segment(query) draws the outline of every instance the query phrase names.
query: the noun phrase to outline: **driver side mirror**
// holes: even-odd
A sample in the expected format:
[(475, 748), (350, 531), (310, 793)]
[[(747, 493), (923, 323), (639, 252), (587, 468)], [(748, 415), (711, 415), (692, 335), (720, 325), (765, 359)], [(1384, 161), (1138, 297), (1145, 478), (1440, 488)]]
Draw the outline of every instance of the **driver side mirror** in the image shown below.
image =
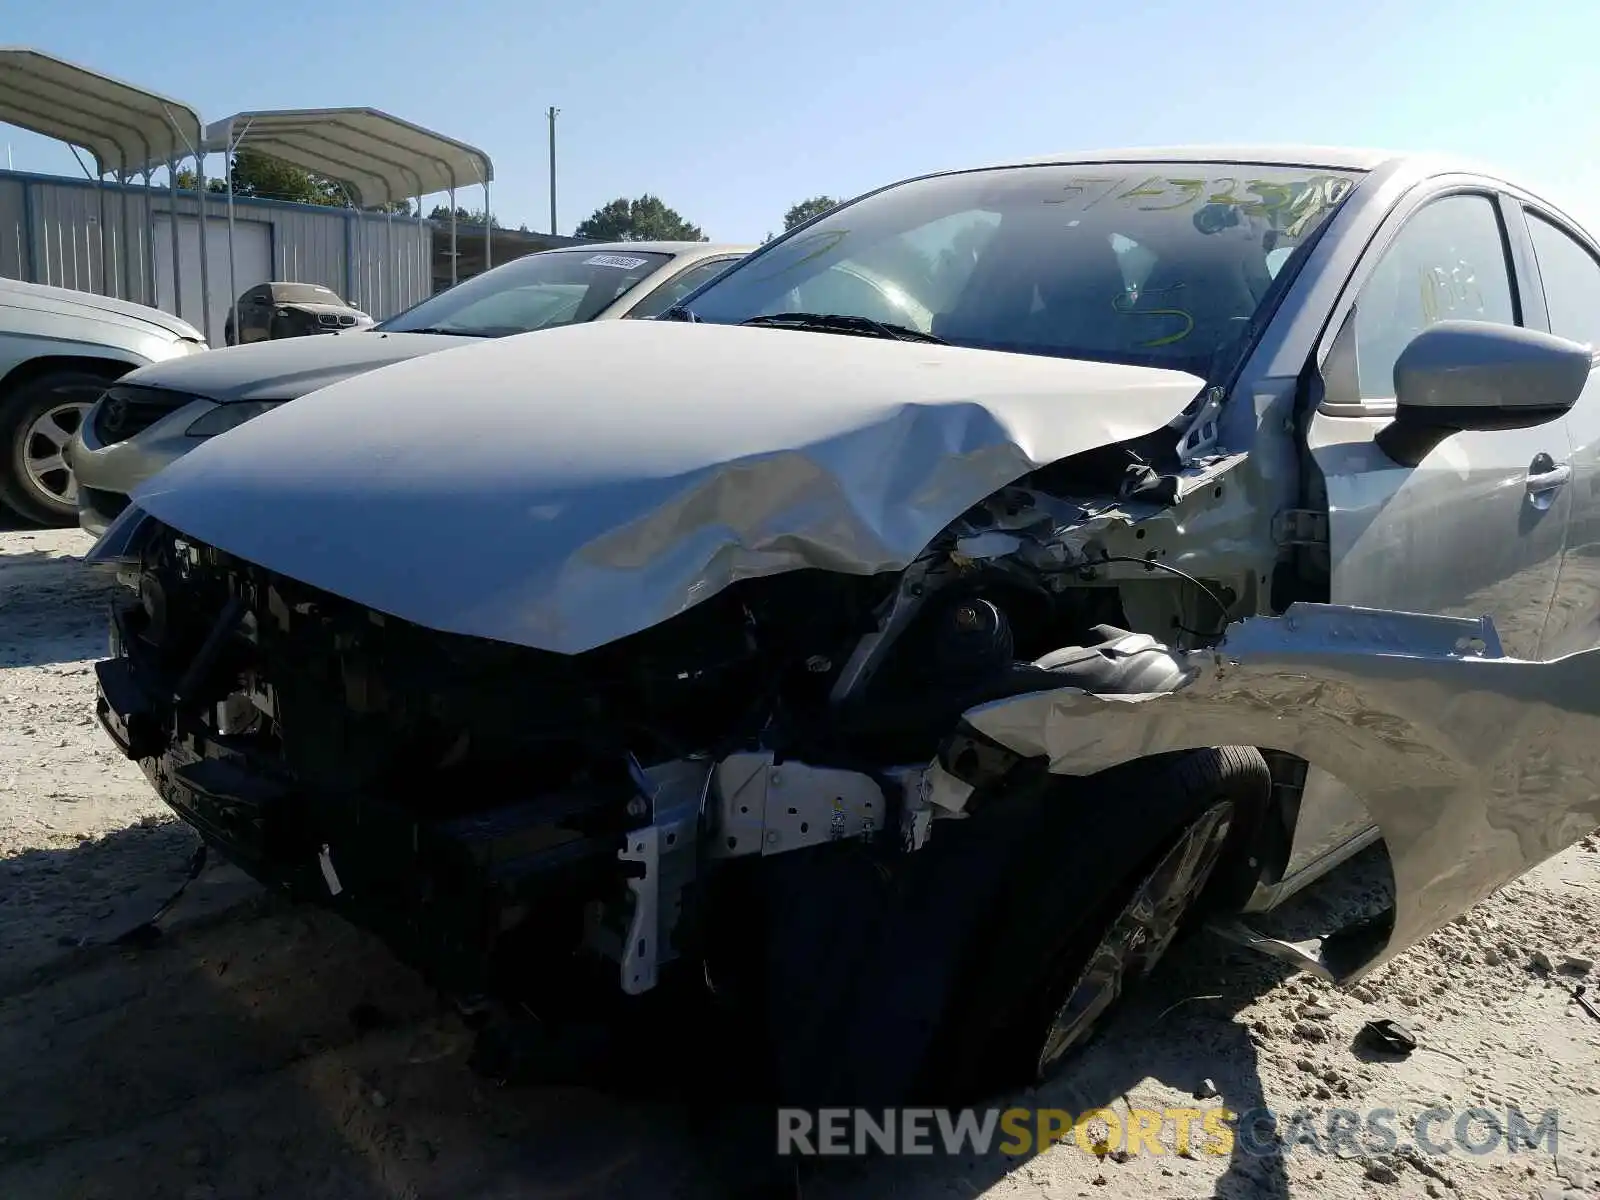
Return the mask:
[(1562, 417), (1574, 406), (1586, 386), (1593, 363), (1591, 351), (1581, 344), (1538, 330), (1478, 321), (1451, 320), (1435, 323), (1412, 339), (1397, 358), (1393, 373), (1396, 401), (1394, 420), (1376, 434), (1376, 444), (1392, 459), (1403, 466), (1416, 466), (1439, 443), (1456, 432), (1509, 430), (1534, 427)]

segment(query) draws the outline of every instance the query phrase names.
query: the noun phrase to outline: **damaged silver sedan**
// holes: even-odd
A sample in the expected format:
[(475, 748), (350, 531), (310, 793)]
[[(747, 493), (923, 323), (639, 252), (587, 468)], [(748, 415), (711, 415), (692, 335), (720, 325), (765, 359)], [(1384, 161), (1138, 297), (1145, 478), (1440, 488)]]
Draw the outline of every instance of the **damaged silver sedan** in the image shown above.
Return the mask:
[[(863, 196), (773, 241), (656, 321), (585, 325), (414, 360), (337, 384), (203, 446), (149, 483), (94, 549), (136, 589), (114, 612), (113, 657), (98, 665), (100, 721), (185, 821), (263, 880), (348, 912), (461, 999), (514, 995), (546, 1016), (575, 993), (626, 1022), (647, 997), (682, 987), (747, 1013), (788, 1097), (861, 1103), (967, 1095), (1052, 1074), (1180, 934), (1202, 922), (1341, 982), (1353, 980), (1599, 824), (1600, 400), (1590, 349), (1600, 335), (1600, 266), (1594, 241), (1555, 208), (1504, 181), (1447, 164), (1347, 151), (1113, 153), (919, 178)], [(1371, 845), (1387, 855), (1394, 883), (1387, 908), (1294, 942), (1269, 936), (1258, 916)]]

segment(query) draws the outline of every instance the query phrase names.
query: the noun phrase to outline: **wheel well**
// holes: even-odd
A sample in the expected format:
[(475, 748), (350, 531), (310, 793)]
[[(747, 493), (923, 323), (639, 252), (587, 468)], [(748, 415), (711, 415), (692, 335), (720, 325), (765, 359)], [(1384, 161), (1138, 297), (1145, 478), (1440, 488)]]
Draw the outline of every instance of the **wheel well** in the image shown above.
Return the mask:
[(1272, 801), (1263, 814), (1261, 827), (1256, 836), (1253, 852), (1259, 861), (1261, 882), (1270, 884), (1279, 882), (1287, 865), (1300, 812), (1300, 805), (1309, 765), (1304, 759), (1273, 749), (1262, 747), (1261, 752), (1272, 773), (1273, 785)]
[(52, 355), (29, 359), (16, 366), (0, 380), (0, 399), (19, 387), (56, 371), (75, 370), (103, 376), (108, 383), (133, 370), (138, 364), (102, 357), (71, 355)]

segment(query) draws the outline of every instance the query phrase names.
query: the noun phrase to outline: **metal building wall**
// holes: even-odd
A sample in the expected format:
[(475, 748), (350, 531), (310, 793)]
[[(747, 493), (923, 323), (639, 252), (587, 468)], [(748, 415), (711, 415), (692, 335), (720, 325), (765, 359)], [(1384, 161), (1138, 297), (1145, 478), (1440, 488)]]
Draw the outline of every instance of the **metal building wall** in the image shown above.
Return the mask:
[[(161, 221), (171, 212), (170, 191), (131, 186), (0, 171), (0, 275), (155, 304), (158, 300), (149, 239), (150, 215)], [(413, 219), (273, 201), (235, 198), (235, 222), (266, 223), (271, 229), (272, 269), (277, 279), (323, 283), (380, 321), (431, 294), (432, 228)], [(179, 193), (179, 220), (194, 221), (199, 209), (193, 193)], [(227, 215), (226, 198), (214, 194), (207, 197), (206, 213), (213, 223)], [(226, 294), (228, 281), (213, 270), (210, 282), (214, 297)], [(187, 254), (180, 267), (184, 273), (199, 272), (198, 260)], [(157, 275), (170, 273), (170, 263), (157, 266)], [(220, 344), (221, 328), (213, 329), (213, 341)], [(181, 316), (193, 322), (199, 315), (185, 311)]]
[(2, 175), (0, 185), (0, 273), (50, 285), (108, 294), (150, 304), (154, 299), (150, 273), (147, 206), (149, 198), (144, 189), (65, 183), (46, 177)]
[(14, 177), (0, 176), (0, 277), (19, 279), (28, 278), (29, 253), (24, 188), (22, 181)]
[(420, 225), (414, 218), (365, 213), (357, 215), (353, 210), (345, 210), (350, 251), (346, 299), (379, 320), (418, 303), (432, 293), (432, 231), (425, 221)]

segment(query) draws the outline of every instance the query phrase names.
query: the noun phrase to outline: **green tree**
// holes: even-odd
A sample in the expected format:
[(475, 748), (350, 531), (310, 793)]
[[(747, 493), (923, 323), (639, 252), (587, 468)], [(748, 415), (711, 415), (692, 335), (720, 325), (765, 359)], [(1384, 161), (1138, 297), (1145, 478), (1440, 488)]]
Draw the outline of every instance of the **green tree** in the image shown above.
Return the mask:
[[(464, 207), (458, 206), (455, 211), (456, 220), (460, 224), (469, 224), (481, 226), (486, 222), (483, 210), (469, 210)], [(437, 221), (448, 222), (451, 217), (451, 211), (447, 205), (438, 205), (429, 214), (429, 219)], [(490, 215), (489, 222), (493, 228), (501, 228), (502, 224), (498, 217)]]
[[(333, 207), (351, 206), (344, 188), (338, 183), (280, 161), (246, 147), (237, 151), (233, 158), (233, 188), (235, 196), (257, 198)], [(409, 200), (401, 199), (385, 204), (369, 206), (363, 211), (411, 214), (412, 208)], [(180, 189), (194, 191), (198, 179), (192, 169), (178, 171), (177, 184)], [(226, 178), (211, 178), (207, 182), (208, 192), (218, 194), (227, 193)]]
[(611, 241), (667, 240), (672, 241), (709, 241), (700, 228), (692, 224), (654, 195), (646, 194), (634, 199), (618, 198), (602, 206), (575, 228), (575, 236)]
[(792, 206), (784, 215), (784, 230), (788, 231), (837, 205), (839, 201), (827, 195), (818, 195)]

